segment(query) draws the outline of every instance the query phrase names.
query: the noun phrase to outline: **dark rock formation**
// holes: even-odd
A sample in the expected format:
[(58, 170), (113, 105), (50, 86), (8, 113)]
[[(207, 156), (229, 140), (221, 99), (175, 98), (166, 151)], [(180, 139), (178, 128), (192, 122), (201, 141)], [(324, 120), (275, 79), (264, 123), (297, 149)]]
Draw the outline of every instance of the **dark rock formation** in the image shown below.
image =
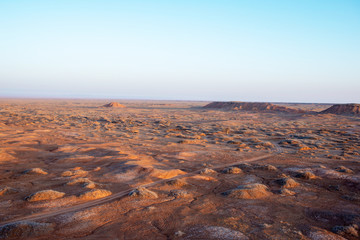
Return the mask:
[(111, 102), (102, 106), (104, 107), (108, 107), (121, 108), (125, 108), (125, 106), (117, 102)]
[(298, 113), (302, 113), (305, 111), (290, 108), (273, 104), (269, 103), (253, 102), (213, 102), (203, 107), (206, 108), (218, 109), (231, 110), (235, 110), (254, 111), (275, 112), (279, 112)]
[(322, 113), (341, 114), (348, 115), (346, 114), (356, 115), (360, 115), (360, 104), (337, 104), (321, 112)]

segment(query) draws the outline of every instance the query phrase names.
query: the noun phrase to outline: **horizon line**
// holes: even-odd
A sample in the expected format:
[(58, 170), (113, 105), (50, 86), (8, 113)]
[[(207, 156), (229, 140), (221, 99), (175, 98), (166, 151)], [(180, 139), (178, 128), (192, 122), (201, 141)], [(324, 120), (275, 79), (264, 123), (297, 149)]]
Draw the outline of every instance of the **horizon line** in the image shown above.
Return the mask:
[(153, 101), (176, 102), (241, 102), (258, 103), (262, 103), (285, 104), (321, 104), (325, 105), (344, 104), (358, 104), (360, 103), (350, 102), (340, 102), (342, 103), (336, 102), (299, 102), (275, 101), (250, 101), (228, 100), (201, 100), (185, 99), (187, 100), (181, 99), (161, 99), (139, 98), (120, 98), (92, 97), (40, 97), (42, 96), (36, 97), (14, 97), (0, 96), (0, 100), (16, 100), (14, 99), (23, 100), (93, 100), (124, 101)]

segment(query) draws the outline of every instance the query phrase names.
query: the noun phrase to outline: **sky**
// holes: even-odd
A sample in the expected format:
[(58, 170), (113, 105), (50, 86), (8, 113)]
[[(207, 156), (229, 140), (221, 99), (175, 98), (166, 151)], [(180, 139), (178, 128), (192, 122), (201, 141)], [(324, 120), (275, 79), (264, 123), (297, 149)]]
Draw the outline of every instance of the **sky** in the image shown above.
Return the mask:
[(197, 100), (289, 102), (360, 103), (360, 0), (217, 0), (181, 0), (163, 1), (133, 0), (129, 1), (113, 0), (65, 0), (59, 1), (37, 0), (0, 0), (0, 97), (91, 98), (122, 99)]

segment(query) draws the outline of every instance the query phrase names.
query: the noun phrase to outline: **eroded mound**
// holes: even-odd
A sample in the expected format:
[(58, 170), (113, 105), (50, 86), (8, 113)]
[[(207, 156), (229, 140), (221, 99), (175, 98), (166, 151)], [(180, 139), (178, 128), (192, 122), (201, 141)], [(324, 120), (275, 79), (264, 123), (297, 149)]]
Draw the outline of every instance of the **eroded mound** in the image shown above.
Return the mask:
[(293, 179), (289, 177), (284, 177), (286, 178), (283, 178), (275, 180), (275, 182), (284, 188), (293, 188), (299, 186), (300, 184)]
[(240, 168), (236, 167), (229, 167), (225, 169), (222, 171), (222, 172), (226, 174), (239, 174), (243, 172)]
[(32, 194), (25, 199), (30, 202), (31, 202), (47, 200), (51, 200), (60, 198), (64, 196), (65, 194), (65, 193), (52, 190), (44, 190)]
[(22, 173), (27, 174), (42, 175), (44, 175), (49, 174), (47, 172), (40, 168), (33, 168), (31, 169), (26, 170)]
[(341, 114), (347, 115), (348, 114), (355, 115), (359, 115), (360, 113), (360, 104), (336, 104), (320, 113)]
[(125, 108), (125, 106), (117, 102), (110, 102), (110, 103), (103, 105), (103, 107), (107, 107), (120, 108)]
[(143, 187), (138, 187), (138, 188), (134, 190), (129, 193), (129, 196), (133, 197), (137, 197), (150, 199), (154, 198), (152, 199), (158, 198), (158, 195), (154, 192), (147, 189)]
[(236, 188), (223, 193), (223, 195), (228, 196), (233, 198), (246, 199), (256, 199), (266, 197), (270, 195), (272, 194), (268, 191), (268, 190), (267, 186), (258, 183), (254, 183), (254, 184), (241, 185)]
[(301, 113), (305, 112), (304, 111), (276, 105), (270, 103), (252, 102), (213, 102), (203, 107), (206, 108), (219, 109), (230, 110), (234, 110), (255, 111), (259, 111), (278, 112)]
[(84, 200), (92, 200), (106, 197), (112, 194), (111, 191), (110, 191), (103, 189), (94, 189), (90, 191), (84, 193), (79, 196), (79, 199)]
[(212, 169), (208, 168), (205, 168), (201, 170), (200, 173), (201, 174), (214, 174), (217, 172)]
[(80, 184), (84, 187), (89, 188), (95, 188), (96, 184), (94, 182), (87, 178), (75, 178), (77, 179), (73, 179), (66, 184), (71, 186), (73, 185)]

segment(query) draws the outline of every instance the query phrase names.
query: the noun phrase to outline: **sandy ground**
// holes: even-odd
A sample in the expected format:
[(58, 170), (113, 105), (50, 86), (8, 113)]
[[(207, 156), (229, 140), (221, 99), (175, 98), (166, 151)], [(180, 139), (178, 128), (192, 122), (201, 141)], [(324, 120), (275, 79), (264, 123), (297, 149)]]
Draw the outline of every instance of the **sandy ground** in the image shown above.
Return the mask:
[[(211, 110), (200, 108), (208, 102), (144, 101), (118, 101), (127, 108), (108, 108), (101, 107), (109, 102), (102, 100), (38, 100), (0, 99), (0, 239), (90, 239), (360, 239), (360, 117), (310, 113), (298, 114)], [(307, 110), (322, 110), (330, 106), (316, 104), (282, 105)]]

